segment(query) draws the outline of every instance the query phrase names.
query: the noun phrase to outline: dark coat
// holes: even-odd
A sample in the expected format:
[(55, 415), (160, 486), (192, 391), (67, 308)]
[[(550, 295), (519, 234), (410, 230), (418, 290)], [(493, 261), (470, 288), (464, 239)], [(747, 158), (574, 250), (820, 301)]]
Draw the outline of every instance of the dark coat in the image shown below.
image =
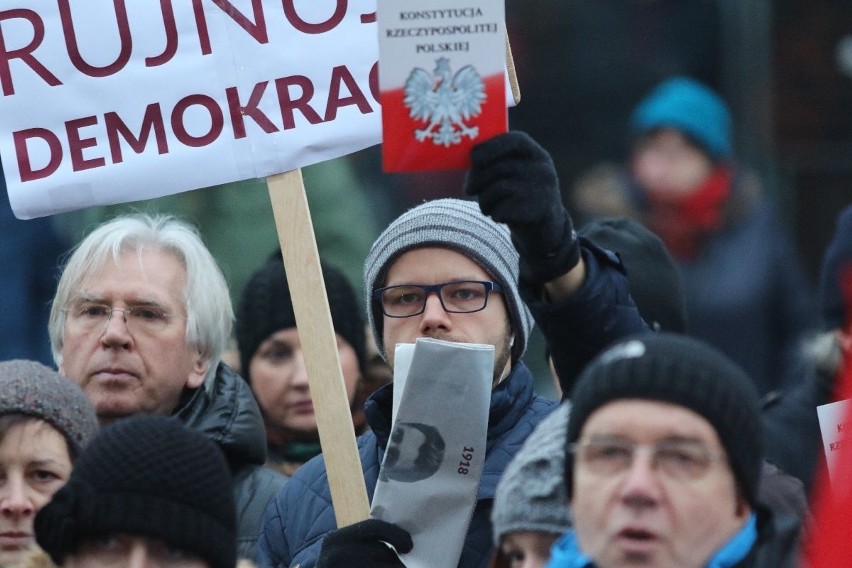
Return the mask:
[[(555, 406), (555, 402), (534, 394), (532, 375), (523, 363), (518, 363), (508, 378), (495, 388), (491, 398), (485, 462), (476, 506), (458, 566), (473, 567), (486, 565), (492, 549), (490, 511), (497, 482), (508, 463), (534, 428)], [(336, 528), (336, 524), (323, 459), (319, 455), (300, 468), (267, 510), (258, 544), (257, 564), (262, 567), (287, 567), (297, 563), (301, 568), (312, 568), (316, 563), (323, 535)], [(371, 500), (377, 483), (380, 465), (390, 433), (393, 383), (381, 388), (368, 399), (365, 408), (371, 430), (358, 438), (358, 447), (368, 493)]]
[(799, 383), (771, 400), (764, 409), (763, 415), (766, 458), (784, 471), (800, 479), (809, 497), (813, 489), (815, 474), (818, 467), (824, 460), (822, 437), (816, 408), (834, 401), (832, 390), (834, 386), (833, 378), (823, 372), (812, 369), (803, 375)]
[[(777, 210), (767, 201), (759, 200), (751, 206), (742, 206), (740, 214), (710, 238), (700, 254), (693, 262), (679, 262), (686, 303), (689, 333), (714, 345), (743, 367), (752, 378), (761, 394), (785, 388), (796, 378), (792, 372), (797, 358), (799, 344), (805, 333), (814, 329), (816, 309), (812, 284), (806, 274), (791, 236), (781, 222)], [(733, 202), (738, 195), (735, 188)]]
[(224, 364), (220, 364), (213, 381), (189, 393), (186, 399), (174, 413), (185, 425), (204, 434), (216, 443), (224, 453), (234, 475), (234, 486), (238, 525), (237, 530), (238, 556), (249, 559), (254, 557), (263, 512), (269, 502), (286, 483), (287, 478), (281, 474), (263, 466), (266, 459), (266, 438), (264, 425), (258, 405), (247, 383)]
[(579, 374), (589, 362), (610, 344), (626, 336), (642, 333), (652, 333), (651, 329), (642, 318), (635, 303), (630, 295), (626, 271), (622, 262), (613, 252), (601, 248), (581, 236), (581, 253), (586, 266), (586, 282), (569, 301), (553, 304), (542, 301), (539, 288), (522, 281), (520, 291), (545, 339), (557, 373), (564, 398), (568, 397)]

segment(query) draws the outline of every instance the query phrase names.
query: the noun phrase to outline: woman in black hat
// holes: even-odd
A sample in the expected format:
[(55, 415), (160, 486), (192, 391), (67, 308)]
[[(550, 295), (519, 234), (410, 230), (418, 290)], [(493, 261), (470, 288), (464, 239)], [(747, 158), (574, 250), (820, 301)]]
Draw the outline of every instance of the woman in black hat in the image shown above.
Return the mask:
[[(253, 274), (243, 291), (238, 311), (236, 330), (242, 376), (249, 382), (263, 413), (267, 432), (268, 452), (268, 465), (290, 475), (302, 464), (320, 452), (317, 426), (300, 339), (282, 259), (280, 253), (274, 255)], [(367, 355), (364, 320), (354, 290), (341, 271), (323, 262), (322, 271), (334, 327), (345, 386), (357, 431), (363, 428), (362, 407), (364, 399), (377, 386), (363, 380)]]

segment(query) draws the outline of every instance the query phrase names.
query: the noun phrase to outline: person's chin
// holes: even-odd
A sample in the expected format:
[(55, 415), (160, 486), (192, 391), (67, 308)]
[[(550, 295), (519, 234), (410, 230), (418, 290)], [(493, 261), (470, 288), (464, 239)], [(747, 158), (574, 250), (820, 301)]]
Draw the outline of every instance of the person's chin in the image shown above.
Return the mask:
[(99, 422), (104, 424), (138, 414), (142, 412), (136, 400), (126, 396), (106, 395), (100, 395), (92, 399)]
[(34, 545), (32, 537), (22, 538), (9, 538), (0, 536), (0, 566), (19, 566)]

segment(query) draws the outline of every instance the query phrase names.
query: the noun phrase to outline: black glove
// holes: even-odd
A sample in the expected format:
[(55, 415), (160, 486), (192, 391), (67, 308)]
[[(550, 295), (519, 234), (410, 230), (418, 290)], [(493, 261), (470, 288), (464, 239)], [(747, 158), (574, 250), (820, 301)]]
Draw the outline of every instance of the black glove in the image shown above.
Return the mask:
[(556, 171), (550, 155), (525, 132), (511, 131), (476, 145), (471, 152), (472, 167), (465, 179), (465, 193), (477, 198), (482, 212), (498, 222), (508, 225), (515, 246), (520, 254), (521, 277), (529, 282), (543, 283), (565, 274), (578, 264), (580, 256), (578, 240), (570, 217), (563, 206)]
[(376, 519), (369, 519), (338, 529), (327, 534), (323, 540), (316, 568), (405, 568), (395, 552), (384, 543), (390, 544), (401, 554), (410, 552), (414, 545), (409, 533), (395, 524)]

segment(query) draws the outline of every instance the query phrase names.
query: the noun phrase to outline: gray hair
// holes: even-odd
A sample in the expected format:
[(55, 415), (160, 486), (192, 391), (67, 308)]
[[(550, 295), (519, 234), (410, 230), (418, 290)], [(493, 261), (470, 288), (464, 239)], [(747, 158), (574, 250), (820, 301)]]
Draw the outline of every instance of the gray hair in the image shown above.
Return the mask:
[(227, 345), (234, 319), (234, 315), (227, 284), (218, 265), (193, 226), (170, 215), (153, 215), (140, 213), (120, 216), (98, 226), (79, 243), (70, 256), (63, 270), (52, 305), (48, 326), (53, 356), (57, 365), (62, 364), (63, 337), (66, 319), (66, 308), (85, 278), (92, 273), (101, 270), (108, 260), (117, 261), (123, 252), (134, 251), (140, 254), (147, 245), (175, 255), (186, 269), (186, 283), (182, 294), (187, 314), (186, 343), (197, 347), (209, 365), (207, 379), (214, 375), (222, 354)]

